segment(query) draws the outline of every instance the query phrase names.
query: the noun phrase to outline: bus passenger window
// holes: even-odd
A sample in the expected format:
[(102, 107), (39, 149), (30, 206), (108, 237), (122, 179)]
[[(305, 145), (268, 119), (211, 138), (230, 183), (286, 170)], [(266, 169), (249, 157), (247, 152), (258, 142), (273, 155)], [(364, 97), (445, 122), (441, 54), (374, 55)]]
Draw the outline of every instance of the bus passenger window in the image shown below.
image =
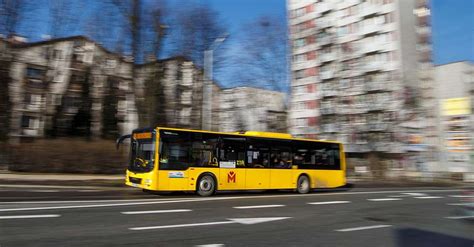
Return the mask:
[(231, 161), (235, 162), (237, 168), (238, 167), (245, 167), (246, 158), (245, 153), (245, 138), (235, 137), (224, 137), (226, 138), (222, 138), (222, 142), (221, 144), (219, 157), (219, 161)]
[(268, 168), (270, 165), (271, 160), (270, 157), (270, 142), (267, 140), (260, 139), (254, 138), (250, 138), (248, 139), (247, 148), (247, 167), (252, 168)]
[(198, 167), (202, 167), (217, 166), (217, 158), (216, 154), (217, 152), (218, 136), (213, 134), (193, 133), (192, 150), (192, 165)]

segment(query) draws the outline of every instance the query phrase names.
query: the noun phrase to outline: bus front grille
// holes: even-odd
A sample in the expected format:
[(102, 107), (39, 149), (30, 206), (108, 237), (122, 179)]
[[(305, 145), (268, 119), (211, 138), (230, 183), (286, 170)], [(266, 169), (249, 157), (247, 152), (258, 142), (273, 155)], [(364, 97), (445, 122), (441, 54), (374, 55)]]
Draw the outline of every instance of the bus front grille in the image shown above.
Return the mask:
[(129, 177), (129, 181), (132, 183), (137, 184), (141, 184), (142, 179), (140, 178)]

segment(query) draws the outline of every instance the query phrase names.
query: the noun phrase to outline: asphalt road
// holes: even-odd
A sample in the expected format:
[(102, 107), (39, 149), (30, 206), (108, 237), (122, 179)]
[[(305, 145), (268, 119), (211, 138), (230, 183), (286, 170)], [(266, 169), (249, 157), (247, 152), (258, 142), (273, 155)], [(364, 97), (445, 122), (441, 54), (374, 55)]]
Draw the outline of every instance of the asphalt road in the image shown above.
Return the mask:
[(209, 198), (204, 198), (186, 194), (174, 195), (152, 195), (130, 188), (68, 187), (20, 185), (0, 186), (0, 247), (19, 246), (160, 246), (470, 246), (474, 246), (474, 222), (459, 213), (459, 204), (463, 198), (462, 188), (385, 188), (314, 192), (306, 195), (299, 195), (289, 192), (241, 193), (225, 193)]

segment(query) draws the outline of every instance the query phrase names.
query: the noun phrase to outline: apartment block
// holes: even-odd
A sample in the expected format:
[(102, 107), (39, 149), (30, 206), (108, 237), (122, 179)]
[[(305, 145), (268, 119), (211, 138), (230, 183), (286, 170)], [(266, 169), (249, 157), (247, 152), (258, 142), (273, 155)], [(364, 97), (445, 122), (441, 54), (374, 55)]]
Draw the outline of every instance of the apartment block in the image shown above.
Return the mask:
[(225, 132), (230, 132), (248, 130), (258, 131), (281, 132), (283, 133), (287, 132), (287, 127), (285, 94), (280, 92), (264, 89), (248, 87), (234, 87), (236, 88), (222, 89), (220, 97), (220, 126), (219, 130)]
[(439, 157), (441, 161), (437, 170), (454, 173), (474, 173), (474, 109), (474, 63), (466, 61), (452, 63), (435, 66), (434, 70), (435, 74), (435, 94), (437, 109), (436, 113), (437, 119), (437, 130), (439, 134), (439, 144), (440, 150)]
[[(201, 128), (202, 87), (203, 75), (202, 70), (189, 60), (183, 57), (176, 57), (135, 65), (131, 59), (109, 51), (97, 43), (83, 36), (75, 36), (30, 43), (22, 42), (10, 42), (0, 38), (0, 80), (2, 89), (0, 95), (0, 109), (5, 109), (0, 116), (0, 124), (5, 133), (1, 132), (3, 139), (18, 140), (33, 138), (64, 136), (76, 136), (96, 138), (115, 138), (119, 135), (129, 133), (135, 128), (156, 125), (197, 129)], [(215, 85), (213, 98), (214, 104), (213, 118), (218, 119), (219, 109), (218, 105), (220, 88)], [(217, 130), (220, 123), (215, 121), (212, 130)]]
[[(0, 114), (0, 140), (9, 139), (15, 141), (32, 138), (77, 136), (95, 138), (115, 138), (119, 135), (129, 133), (136, 127), (161, 126), (194, 129), (202, 129), (202, 113), (204, 72), (186, 57), (174, 57), (166, 59), (149, 61), (136, 65), (131, 59), (109, 51), (97, 43), (83, 36), (74, 36), (30, 43), (25, 40), (11, 41), (0, 38), (0, 85), (4, 90), (0, 90), (0, 108), (4, 114)], [(286, 114), (285, 97), (283, 93), (250, 87), (242, 87), (223, 90), (217, 83), (212, 82), (212, 101), (211, 126), (211, 130), (218, 131), (255, 130), (286, 132)]]
[[(290, 131), (294, 136), (341, 141), (346, 144), (350, 167), (359, 166), (375, 170), (381, 169), (396, 170), (415, 170), (430, 169), (435, 159), (432, 154), (436, 151), (436, 130), (432, 74), (430, 12), (428, 0), (287, 0), (291, 48), (291, 94), (289, 116)], [(371, 164), (368, 154), (375, 155), (377, 160)]]
[(136, 113), (131, 82), (131, 72), (132, 64), (119, 56), (109, 51), (92, 41), (82, 36), (71, 37), (32, 43), (18, 43), (11, 46), (12, 57), (10, 67), (10, 80), (8, 84), (10, 100), (10, 129), (9, 134), (11, 138), (21, 138), (51, 136), (90, 136), (114, 138), (121, 133), (127, 132), (135, 126)]

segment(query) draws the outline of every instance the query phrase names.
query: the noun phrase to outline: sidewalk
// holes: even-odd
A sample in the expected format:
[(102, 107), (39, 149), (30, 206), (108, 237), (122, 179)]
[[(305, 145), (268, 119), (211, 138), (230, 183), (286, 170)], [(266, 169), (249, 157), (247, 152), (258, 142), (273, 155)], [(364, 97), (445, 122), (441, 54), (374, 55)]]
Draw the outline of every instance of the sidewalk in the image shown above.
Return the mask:
[[(13, 172), (4, 170), (0, 170), (0, 185), (4, 184), (20, 184), (43, 185), (60, 185), (83, 186), (95, 186), (118, 187), (124, 187), (124, 175), (84, 174), (66, 174), (44, 173), (29, 173)], [(431, 182), (411, 180), (385, 180), (365, 179), (357, 177), (347, 177), (348, 188), (362, 188), (405, 187), (440, 187), (462, 186), (464, 183), (454, 182)]]
[(125, 177), (122, 175), (115, 175), (93, 174), (67, 174), (45, 173), (29, 173), (13, 172), (4, 170), (0, 170), (0, 184), (24, 184), (47, 185), (59, 185), (94, 186), (110, 186), (112, 187), (123, 186)]

